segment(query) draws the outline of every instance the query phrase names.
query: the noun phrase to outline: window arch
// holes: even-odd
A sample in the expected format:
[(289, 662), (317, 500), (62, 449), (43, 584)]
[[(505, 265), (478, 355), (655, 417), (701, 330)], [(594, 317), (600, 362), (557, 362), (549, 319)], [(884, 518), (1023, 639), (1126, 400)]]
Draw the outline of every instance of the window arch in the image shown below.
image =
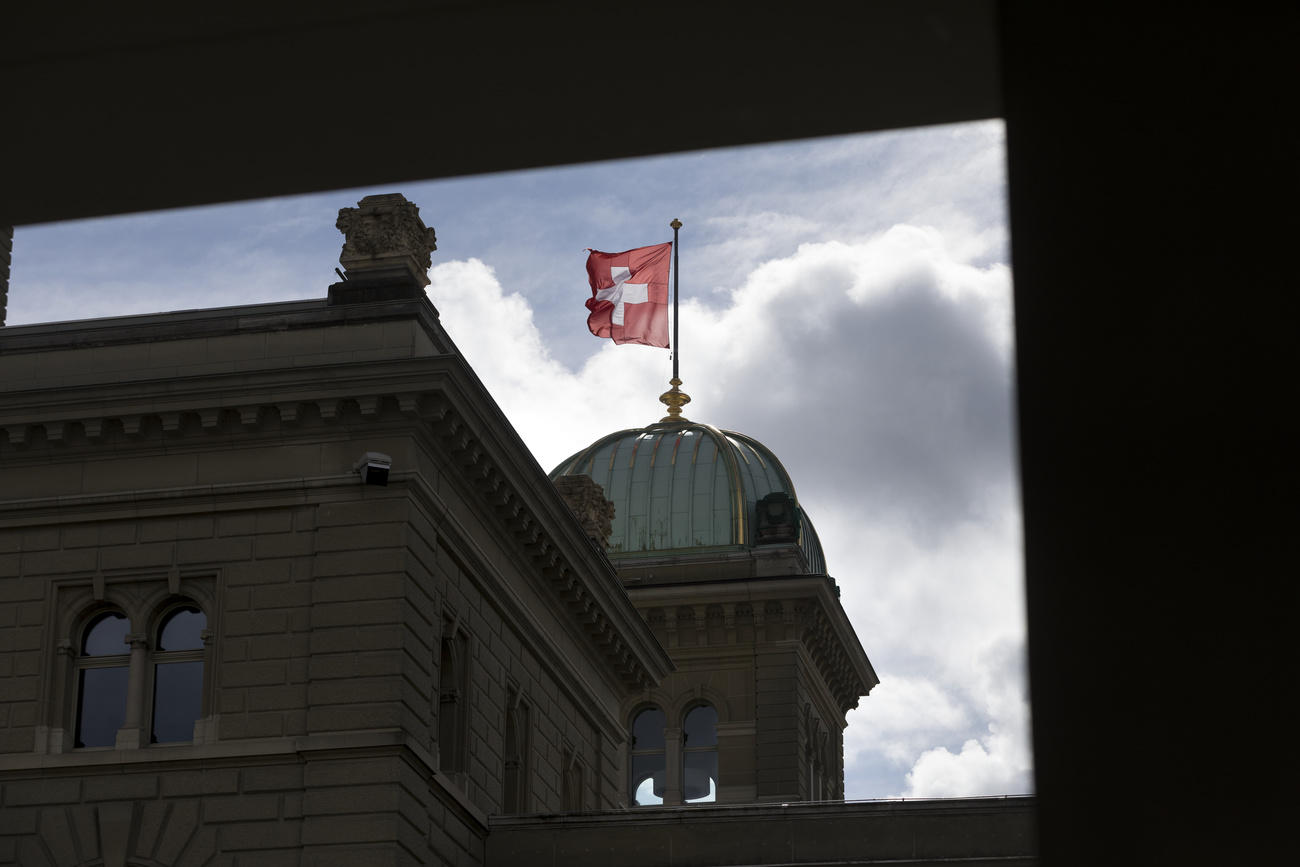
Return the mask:
[(438, 678), (439, 707), (438, 724), (439, 770), (450, 773), (464, 772), (467, 766), (468, 690), (469, 641), (465, 632), (460, 629), (456, 622), (446, 624), (447, 631), (441, 640)]
[(574, 749), (570, 746), (565, 746), (563, 753), (563, 765), (561, 780), (561, 800), (562, 810), (566, 812), (576, 812), (584, 809), (586, 802), (586, 773), (585, 764)]
[(663, 803), (667, 769), (664, 731), (667, 717), (659, 707), (650, 706), (641, 710), (633, 718), (631, 745), (631, 797), (633, 806), (659, 805)]
[(76, 678), (75, 747), (110, 747), (116, 745), (117, 733), (125, 725), (131, 658), (128, 642), (130, 623), (125, 615), (117, 611), (105, 611), (92, 618), (86, 625), (79, 642), (76, 663)]
[(510, 690), (505, 716), (505, 727), (503, 773), (503, 810), (508, 813), (526, 813), (528, 796), (529, 764), (530, 705), (520, 695), (516, 688)]
[(713, 803), (717, 801), (718, 764), (717, 731), (718, 715), (712, 705), (700, 704), (693, 707), (685, 714), (682, 731), (682, 778), (683, 800), (687, 803)]
[(207, 624), (205, 614), (193, 603), (185, 602), (166, 611), (160, 620), (152, 644), (153, 649), (151, 662), (153, 684), (150, 741), (154, 743), (188, 742), (193, 739), (195, 722), (202, 716), (202, 691), (204, 676), (204, 634)]

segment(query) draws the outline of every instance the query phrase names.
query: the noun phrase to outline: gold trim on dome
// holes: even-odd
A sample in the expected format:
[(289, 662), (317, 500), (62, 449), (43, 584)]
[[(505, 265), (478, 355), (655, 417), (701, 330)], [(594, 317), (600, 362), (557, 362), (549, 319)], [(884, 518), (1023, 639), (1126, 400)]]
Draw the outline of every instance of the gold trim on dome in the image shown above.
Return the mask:
[(659, 397), (660, 402), (668, 406), (668, 415), (661, 419), (659, 423), (685, 422), (690, 421), (682, 416), (682, 407), (691, 401), (691, 397), (679, 389), (682, 382), (679, 378), (675, 377), (670, 380), (671, 389)]
[[(731, 526), (732, 544), (748, 544), (746, 534), (746, 502), (740, 465), (735, 452), (740, 450), (732, 444), (727, 433), (709, 424), (695, 423), (695, 426), (705, 433), (713, 440), (715, 448), (715, 462), (719, 461), (726, 466), (729, 485), (728, 497), (731, 510)], [(700, 436), (701, 443), (705, 437)]]

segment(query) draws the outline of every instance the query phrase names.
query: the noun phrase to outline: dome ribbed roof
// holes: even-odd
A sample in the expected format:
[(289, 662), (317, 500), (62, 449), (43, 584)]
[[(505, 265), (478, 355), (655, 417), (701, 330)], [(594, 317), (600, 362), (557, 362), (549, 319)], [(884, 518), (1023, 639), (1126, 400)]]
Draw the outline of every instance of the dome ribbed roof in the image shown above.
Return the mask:
[(757, 545), (757, 503), (770, 493), (787, 494), (799, 512), (798, 544), (812, 573), (826, 572), (820, 543), (811, 522), (798, 506), (792, 482), (777, 457), (761, 443), (743, 434), (681, 420), (611, 433), (562, 462), (549, 476), (588, 475), (603, 488), (605, 496), (616, 505), (609, 551), (614, 559), (695, 549), (747, 548)]

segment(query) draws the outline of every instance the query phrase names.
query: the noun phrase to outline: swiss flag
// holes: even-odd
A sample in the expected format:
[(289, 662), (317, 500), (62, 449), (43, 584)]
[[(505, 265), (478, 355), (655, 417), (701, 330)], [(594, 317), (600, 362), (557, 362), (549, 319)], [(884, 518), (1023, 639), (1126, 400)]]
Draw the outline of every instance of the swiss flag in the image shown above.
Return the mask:
[(668, 282), (672, 246), (672, 242), (613, 253), (590, 250), (587, 266), (592, 295), (587, 301), (589, 330), (597, 337), (610, 338), (616, 343), (633, 343), (665, 348), (669, 347), (668, 324)]

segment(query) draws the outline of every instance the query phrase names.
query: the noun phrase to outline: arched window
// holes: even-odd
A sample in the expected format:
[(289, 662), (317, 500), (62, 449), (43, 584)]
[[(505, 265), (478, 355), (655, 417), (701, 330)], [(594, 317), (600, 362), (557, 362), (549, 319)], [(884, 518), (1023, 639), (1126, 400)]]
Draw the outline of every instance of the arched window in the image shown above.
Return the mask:
[(576, 812), (585, 809), (585, 765), (572, 748), (566, 748), (563, 756), (564, 766), (561, 781), (561, 798), (562, 810), (566, 812)]
[(439, 714), (438, 723), (439, 769), (445, 772), (456, 773), (466, 771), (468, 700), (467, 702), (468, 636), (453, 624), (442, 640), (439, 664)]
[(152, 743), (187, 742), (193, 740), (195, 724), (202, 712), (203, 656), (204, 646), (202, 634), (207, 624), (205, 615), (197, 607), (187, 604), (170, 610), (160, 622), (154, 644), (152, 721), (150, 737)]
[(634, 719), (632, 729), (631, 756), (631, 789), (633, 806), (662, 805), (665, 786), (666, 764), (664, 731), (666, 722), (665, 714), (658, 707), (650, 707), (639, 712)]
[(93, 619), (83, 633), (76, 664), (77, 672), (77, 700), (75, 734), (75, 747), (95, 747), (114, 746), (118, 730), (124, 725), (129, 678), (130, 656), (127, 640), (129, 622), (125, 616), (116, 612), (106, 612)]
[(503, 783), (503, 811), (509, 813), (521, 813), (526, 811), (529, 756), (529, 705), (516, 692), (511, 691), (505, 718), (504, 766)]
[(683, 800), (687, 803), (712, 803), (717, 801), (718, 759), (717, 742), (717, 712), (712, 706), (698, 705), (687, 713), (684, 720), (682, 760)]

